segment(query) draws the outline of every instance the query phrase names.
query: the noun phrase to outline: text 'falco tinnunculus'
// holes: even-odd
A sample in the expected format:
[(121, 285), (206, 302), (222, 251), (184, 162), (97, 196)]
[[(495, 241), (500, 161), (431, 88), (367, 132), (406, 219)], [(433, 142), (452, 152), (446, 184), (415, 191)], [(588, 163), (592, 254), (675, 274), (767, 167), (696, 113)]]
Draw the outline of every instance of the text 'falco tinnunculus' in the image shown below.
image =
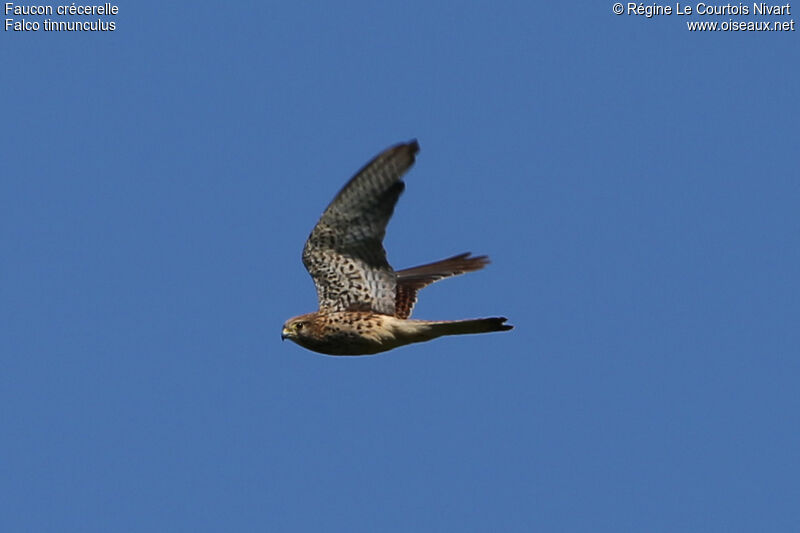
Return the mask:
[(441, 279), (481, 269), (489, 262), (486, 256), (473, 257), (465, 253), (432, 263), (395, 272), (389, 264), (382, 243), (386, 228), (397, 201), (404, 188), (403, 175), (414, 162), (419, 147), (416, 141), (392, 146), (372, 160), (349, 181), (325, 210), (305, 244), (302, 259), (316, 286), (320, 310), (289, 319), (283, 326), (281, 339), (289, 339), (310, 350), (329, 355), (365, 355), (378, 353), (411, 343), (427, 341), (442, 336), (512, 330), (503, 317), (448, 321), (409, 320), (419, 290)]

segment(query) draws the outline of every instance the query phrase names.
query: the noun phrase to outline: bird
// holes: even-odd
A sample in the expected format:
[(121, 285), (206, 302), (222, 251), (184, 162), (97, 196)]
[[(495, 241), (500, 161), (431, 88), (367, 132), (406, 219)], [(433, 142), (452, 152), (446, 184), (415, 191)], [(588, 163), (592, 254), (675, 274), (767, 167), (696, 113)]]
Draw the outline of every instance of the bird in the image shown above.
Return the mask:
[(303, 249), (302, 260), (315, 285), (319, 302), (319, 311), (292, 317), (283, 324), (281, 336), (309, 350), (327, 355), (344, 356), (372, 355), (413, 343), (424, 342), (443, 336), (506, 331), (513, 328), (504, 317), (439, 321), (417, 320), (410, 318), (419, 290), (442, 279), (482, 269), (489, 263), (488, 257), (463, 253), (431, 263), (396, 271), (389, 264), (383, 242), (385, 231), (399, 197), (404, 189), (403, 175), (414, 163), (420, 147), (416, 139), (389, 147), (370, 161), (349, 180), (324, 211), (308, 238)]

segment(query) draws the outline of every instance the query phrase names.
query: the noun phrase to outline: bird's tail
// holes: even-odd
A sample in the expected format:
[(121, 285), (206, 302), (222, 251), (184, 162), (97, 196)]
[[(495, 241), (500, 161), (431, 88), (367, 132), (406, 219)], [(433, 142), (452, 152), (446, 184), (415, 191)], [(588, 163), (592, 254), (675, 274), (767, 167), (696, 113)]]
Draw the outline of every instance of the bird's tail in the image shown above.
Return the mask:
[(514, 326), (506, 324), (507, 318), (503, 317), (494, 317), (492, 318), (486, 318), (450, 321), (430, 322), (431, 332), (436, 337), (450, 335), (475, 334), (511, 330)]

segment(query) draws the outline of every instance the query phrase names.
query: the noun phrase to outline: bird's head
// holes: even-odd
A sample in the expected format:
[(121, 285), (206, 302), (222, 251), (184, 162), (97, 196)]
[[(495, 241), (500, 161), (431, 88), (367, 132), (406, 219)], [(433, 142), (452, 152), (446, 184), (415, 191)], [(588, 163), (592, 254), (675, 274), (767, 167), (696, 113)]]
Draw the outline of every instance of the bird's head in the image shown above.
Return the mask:
[(286, 321), (282, 328), (281, 339), (284, 340), (288, 339), (302, 345), (305, 338), (309, 336), (311, 327), (313, 323), (313, 313), (294, 317)]

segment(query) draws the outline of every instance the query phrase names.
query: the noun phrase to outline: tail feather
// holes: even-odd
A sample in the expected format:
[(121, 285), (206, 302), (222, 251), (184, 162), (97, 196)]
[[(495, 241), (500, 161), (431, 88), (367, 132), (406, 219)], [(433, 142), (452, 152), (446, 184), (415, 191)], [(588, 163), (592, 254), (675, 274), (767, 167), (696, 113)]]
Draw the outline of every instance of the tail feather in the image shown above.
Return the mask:
[(436, 322), (431, 324), (433, 333), (438, 336), (486, 333), (490, 332), (505, 331), (513, 329), (512, 325), (505, 324), (508, 318), (502, 317), (486, 318)]

